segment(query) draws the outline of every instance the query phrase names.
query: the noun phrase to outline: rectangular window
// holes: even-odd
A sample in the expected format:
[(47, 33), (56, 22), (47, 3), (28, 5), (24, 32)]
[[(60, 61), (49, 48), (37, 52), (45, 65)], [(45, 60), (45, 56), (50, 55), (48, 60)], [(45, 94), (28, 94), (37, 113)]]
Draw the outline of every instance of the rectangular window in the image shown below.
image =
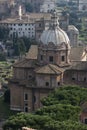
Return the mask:
[(87, 119), (85, 119), (85, 124), (87, 124)]
[(28, 112), (28, 107), (25, 107), (24, 110), (26, 112)]
[(65, 56), (63, 56), (61, 57), (62, 61), (65, 61)]
[(27, 101), (28, 99), (28, 94), (26, 92), (24, 95), (24, 100)]
[(49, 61), (52, 62), (53, 62), (53, 56), (49, 56)]
[(86, 81), (86, 77), (84, 77), (84, 81)]
[(46, 82), (46, 86), (49, 86), (49, 82)]
[(43, 59), (43, 55), (41, 55), (41, 62)]
[(72, 80), (75, 80), (74, 76), (73, 78), (72, 76)]
[(58, 87), (60, 84), (60, 82), (58, 82)]
[(29, 75), (29, 79), (33, 78), (32, 77), (32, 75)]

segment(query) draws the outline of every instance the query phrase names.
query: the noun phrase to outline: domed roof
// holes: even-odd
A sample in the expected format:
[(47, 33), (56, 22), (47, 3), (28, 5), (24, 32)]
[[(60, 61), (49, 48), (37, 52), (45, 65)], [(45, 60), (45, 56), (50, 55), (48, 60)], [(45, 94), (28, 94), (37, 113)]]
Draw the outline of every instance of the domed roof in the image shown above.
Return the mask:
[(48, 30), (44, 30), (40, 38), (40, 40), (43, 44), (47, 44), (46, 45), (50, 43), (55, 43), (53, 44), (58, 45), (62, 43), (68, 44), (70, 47), (69, 43), (70, 45), (70, 41), (67, 35), (59, 26), (57, 18), (53, 18), (52, 17), (50, 26)]

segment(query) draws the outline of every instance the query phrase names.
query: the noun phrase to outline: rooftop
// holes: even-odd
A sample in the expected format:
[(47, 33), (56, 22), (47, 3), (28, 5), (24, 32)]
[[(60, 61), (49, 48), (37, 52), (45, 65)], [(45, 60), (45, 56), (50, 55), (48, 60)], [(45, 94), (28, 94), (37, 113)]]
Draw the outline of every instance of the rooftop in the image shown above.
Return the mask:
[(44, 18), (46, 20), (50, 20), (51, 16), (51, 14), (46, 13), (48, 14), (44, 13), (29, 13), (25, 15), (22, 15), (22, 17), (21, 21), (18, 15), (16, 18), (10, 18), (0, 21), (0, 23), (35, 23), (35, 21), (40, 20), (42, 18)]
[(23, 59), (22, 59), (18, 60), (18, 61), (14, 63), (13, 67), (20, 68), (30, 68), (35, 67), (35, 60)]
[(27, 54), (26, 59), (37, 59), (38, 51), (38, 46), (36, 45), (31, 45), (31, 46)]
[(75, 70), (82, 71), (80, 70), (84, 71), (87, 71), (87, 61), (81, 61), (79, 62), (75, 63), (68, 69), (72, 70), (70, 69)]
[(78, 46), (80, 47), (72, 47), (70, 53), (70, 60), (73, 61), (81, 61), (83, 54), (84, 51), (85, 53), (85, 48), (82, 46)]
[(41, 74), (60, 74), (65, 71), (64, 70), (64, 69), (61, 68), (56, 65), (50, 64), (48, 64), (42, 67), (37, 68), (35, 71), (36, 73)]

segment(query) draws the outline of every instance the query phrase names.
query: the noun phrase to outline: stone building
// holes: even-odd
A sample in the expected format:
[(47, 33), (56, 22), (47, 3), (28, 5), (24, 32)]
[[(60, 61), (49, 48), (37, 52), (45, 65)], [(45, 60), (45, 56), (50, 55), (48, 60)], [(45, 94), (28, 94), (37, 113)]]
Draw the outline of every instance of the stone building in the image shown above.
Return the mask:
[(56, 17), (53, 16), (51, 20), (52, 20), (49, 29), (43, 31), (42, 36), (41, 34), (40, 43), (39, 42), (38, 46), (34, 45), (32, 45), (27, 55), (24, 59), (20, 60), (14, 64), (13, 69), (14, 74), (12, 79), (10, 79), (9, 83), (11, 94), (11, 102), (10, 106), (11, 110), (15, 110), (29, 112), (33, 111), (42, 106), (41, 101), (42, 98), (48, 95), (48, 93), (57, 88), (63, 83), (63, 79), (64, 67), (68, 67), (70, 64), (69, 60), (70, 46), (70, 42), (68, 37), (66, 33), (60, 28)]
[(6, 1), (8, 0), (1, 0), (0, 3), (0, 14), (4, 14), (4, 13), (8, 12), (8, 11), (10, 4), (10, 0)]
[(15, 37), (20, 37), (18, 38), (25, 36), (29, 38), (33, 38), (31, 39), (35, 38), (35, 23), (33, 21), (29, 20), (27, 19), (29, 18), (25, 18), (23, 21), (23, 19), (21, 20), (18, 18), (13, 19), (15, 18), (10, 18), (5, 20), (4, 20), (0, 22), (0, 26), (4, 26), (8, 28), (9, 28), (9, 37), (12, 37), (10, 38)]
[[(11, 17), (4, 20), (1, 20), (0, 22), (0, 26), (4, 26), (9, 28), (9, 37), (15, 37), (13, 36), (21, 37), (25, 36), (29, 38), (34, 39), (37, 41), (39, 41), (41, 35), (44, 29), (47, 30), (49, 27), (50, 22), (51, 24), (51, 18), (52, 14), (50, 13), (30, 13), (24, 14), (22, 8), (21, 6), (21, 11), (18, 10), (18, 7), (16, 11), (17, 13), (15, 18), (13, 17), (15, 14)], [(68, 15), (63, 16), (62, 13), (59, 17), (59, 13), (57, 14), (59, 18), (60, 27), (65, 31), (66, 31), (69, 37), (71, 46), (77, 46), (78, 42), (78, 38), (79, 32), (75, 26), (71, 25), (69, 25), (69, 19)], [(12, 13), (15, 13), (14, 12), (13, 10)], [(17, 12), (21, 12), (22, 13), (19, 13)]]
[(87, 0), (78, 0), (79, 2), (78, 1), (79, 5), (79, 11), (87, 11)]
[[(38, 45), (32, 45), (29, 50), (25, 58), (21, 59), (14, 64), (13, 67), (13, 75), (12, 79), (9, 80), (9, 85), (11, 93), (10, 109), (13, 110), (28, 112), (30, 112), (34, 111), (40, 107), (42, 107), (41, 100), (42, 98), (46, 96), (52, 91), (56, 88), (65, 83), (69, 83), (70, 80), (76, 81), (77, 76), (78, 76), (79, 76), (78, 80), (81, 80), (86, 82), (87, 75), (86, 72), (86, 64), (84, 68), (84, 65), (82, 61), (83, 59), (86, 60), (84, 57), (85, 53), (84, 54), (85, 50), (82, 51), (77, 48), (81, 54), (80, 54), (79, 58), (75, 59), (77, 57), (74, 57), (72, 55), (76, 54), (71, 53), (72, 48), (70, 46), (70, 41), (67, 35), (59, 26), (59, 24), (56, 15), (53, 15), (51, 18), (51, 22), (49, 28), (43, 31), (43, 32), (40, 38)], [(80, 67), (78, 68), (77, 62), (78, 61), (80, 61), (80, 64), (82, 63), (81, 68)], [(77, 69), (73, 69), (74, 67), (74, 64), (76, 68)], [(74, 71), (75, 70), (75, 76), (73, 72), (74, 72)], [(73, 62), (72, 61), (72, 57), (73, 57)], [(78, 53), (75, 55), (79, 55)], [(79, 73), (78, 72), (78, 71), (79, 68)], [(75, 49), (74, 52), (76, 51)], [(83, 76), (84, 74), (84, 78)]]
[(64, 83), (69, 84), (74, 84), (72, 85), (76, 84), (82, 87), (87, 87), (87, 61), (81, 61), (77, 63), (73, 63), (73, 65), (65, 71), (64, 76)]
[(45, 24), (47, 20), (48, 22), (51, 18), (51, 14), (39, 13), (31, 13), (24, 15), (22, 13), (21, 18), (18, 14), (15, 18), (10, 17), (12, 18), (8, 18), (4, 20), (0, 21), (0, 26), (3, 26), (9, 28), (9, 37), (20, 37), (18, 38), (25, 36), (31, 39), (37, 39), (35, 40), (39, 39), (42, 32), (45, 28)]
[(69, 25), (68, 28), (68, 32), (67, 30), (68, 34), (70, 40), (71, 46), (76, 47), (74, 46), (78, 46), (78, 42), (79, 32), (77, 28), (73, 25)]

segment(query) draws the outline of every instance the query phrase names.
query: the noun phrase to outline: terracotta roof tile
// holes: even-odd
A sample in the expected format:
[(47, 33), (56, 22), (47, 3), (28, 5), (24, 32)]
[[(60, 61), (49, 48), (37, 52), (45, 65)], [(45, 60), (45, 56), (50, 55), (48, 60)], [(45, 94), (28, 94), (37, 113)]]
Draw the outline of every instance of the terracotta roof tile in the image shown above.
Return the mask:
[(81, 61), (84, 50), (85, 51), (84, 47), (80, 46), (81, 47), (72, 47), (70, 53), (70, 60), (73, 61)]
[(38, 46), (36, 45), (31, 45), (31, 46), (27, 54), (26, 59), (37, 59), (38, 51)]
[(65, 70), (61, 68), (56, 65), (51, 64), (47, 64), (49, 65), (46, 65), (42, 67), (37, 68), (35, 71), (36, 73), (45, 74), (60, 74)]
[(22, 60), (17, 61), (19, 62), (14, 63), (13, 67), (15, 67), (20, 68), (18, 67), (22, 68), (20, 67), (25, 68), (35, 67), (35, 60), (24, 59)]
[(78, 62), (73, 65), (68, 69), (70, 70), (82, 70), (87, 71), (87, 61), (80, 61), (82, 62)]

